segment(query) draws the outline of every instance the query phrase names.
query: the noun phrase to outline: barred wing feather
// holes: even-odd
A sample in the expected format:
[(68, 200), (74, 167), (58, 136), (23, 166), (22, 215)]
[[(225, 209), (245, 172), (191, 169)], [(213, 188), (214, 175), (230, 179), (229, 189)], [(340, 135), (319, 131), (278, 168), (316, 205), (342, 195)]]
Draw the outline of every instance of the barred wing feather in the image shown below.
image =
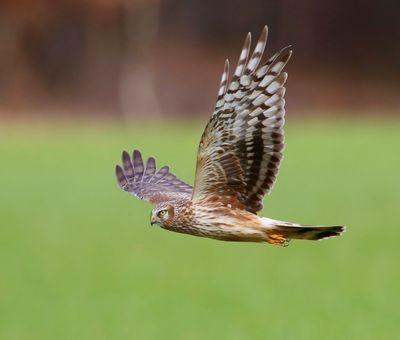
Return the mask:
[(154, 204), (175, 199), (179, 197), (186, 198), (190, 198), (192, 194), (192, 187), (179, 179), (169, 171), (169, 167), (163, 166), (157, 171), (154, 157), (149, 157), (145, 166), (140, 152), (136, 149), (131, 157), (125, 150), (122, 155), (122, 166), (116, 165), (116, 177), (121, 188), (139, 198), (150, 202)]
[(228, 83), (229, 62), (226, 61), (224, 71), (222, 76), (215, 109), (213, 114), (205, 129), (199, 146), (195, 182), (193, 196), (193, 201), (215, 200), (255, 213), (262, 209), (264, 195), (270, 192), (276, 179), (284, 145), (283, 125), (285, 112), (284, 108), (285, 102), (284, 97), (287, 74), (282, 71), (292, 53), (287, 47), (277, 53), (259, 67), (267, 39), (267, 27), (265, 27), (255, 48), (250, 58), (249, 57), (251, 39), (250, 32), (247, 36), (231, 81)]

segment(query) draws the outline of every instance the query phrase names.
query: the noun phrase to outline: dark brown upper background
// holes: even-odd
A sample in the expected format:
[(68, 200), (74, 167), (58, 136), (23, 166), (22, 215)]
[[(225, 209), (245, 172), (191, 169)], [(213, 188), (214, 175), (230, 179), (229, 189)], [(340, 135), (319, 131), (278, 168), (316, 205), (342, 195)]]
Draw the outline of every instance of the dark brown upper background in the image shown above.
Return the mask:
[(378, 2), (331, 0), (322, 1), (314, 0), (193, 1), (93, 0), (2, 0), (0, 6), (0, 115), (10, 117), (21, 115), (65, 115), (75, 117), (89, 115), (125, 117), (173, 115), (187, 117), (191, 115), (208, 114), (212, 111), (225, 58), (235, 64), (247, 32), (252, 31), (253, 44), (265, 23), (270, 29), (267, 57), (285, 45), (293, 45), (294, 55), (288, 67), (289, 74), (288, 108), (292, 114), (322, 114), (326, 113), (387, 115), (399, 113), (400, 67), (400, 1), (382, 0)]

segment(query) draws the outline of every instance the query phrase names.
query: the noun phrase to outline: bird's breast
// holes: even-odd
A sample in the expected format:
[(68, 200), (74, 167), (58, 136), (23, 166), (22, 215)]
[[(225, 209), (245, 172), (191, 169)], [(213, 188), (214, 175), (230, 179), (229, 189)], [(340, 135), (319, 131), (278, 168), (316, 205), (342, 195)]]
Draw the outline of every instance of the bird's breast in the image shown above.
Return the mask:
[(231, 209), (226, 207), (216, 206), (192, 206), (191, 212), (183, 215), (176, 222), (173, 226), (165, 226), (166, 229), (177, 232), (182, 233), (222, 240), (237, 241), (260, 241), (264, 236), (264, 232), (261, 230), (258, 216), (243, 210), (235, 209)]

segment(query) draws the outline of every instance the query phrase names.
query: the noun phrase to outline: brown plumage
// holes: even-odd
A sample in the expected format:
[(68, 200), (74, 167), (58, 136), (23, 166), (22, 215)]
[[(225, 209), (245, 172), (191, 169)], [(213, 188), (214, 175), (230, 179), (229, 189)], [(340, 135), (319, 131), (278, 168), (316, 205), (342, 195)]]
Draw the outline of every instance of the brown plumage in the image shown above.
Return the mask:
[(177, 232), (229, 241), (238, 241), (265, 242), (285, 246), (290, 239), (301, 239), (316, 240), (340, 235), (344, 230), (344, 226), (309, 226), (274, 220), (258, 216), (257, 212), (262, 209), (264, 196), (270, 192), (276, 180), (284, 146), (284, 98), (287, 73), (281, 72), (293, 53), (288, 48), (284, 48), (261, 65), (261, 60), (266, 44), (268, 31), (266, 26), (250, 58), (251, 34), (247, 35), (238, 63), (232, 78), (229, 83), (229, 61), (225, 62), (215, 109), (205, 129), (199, 145), (194, 188), (179, 179), (165, 166), (156, 171), (155, 158), (149, 157), (145, 166), (140, 151), (134, 150), (132, 157), (124, 150), (122, 158), (122, 167), (117, 165), (116, 170), (117, 179), (122, 189), (155, 205), (152, 212), (151, 223), (157, 223), (163, 228)]

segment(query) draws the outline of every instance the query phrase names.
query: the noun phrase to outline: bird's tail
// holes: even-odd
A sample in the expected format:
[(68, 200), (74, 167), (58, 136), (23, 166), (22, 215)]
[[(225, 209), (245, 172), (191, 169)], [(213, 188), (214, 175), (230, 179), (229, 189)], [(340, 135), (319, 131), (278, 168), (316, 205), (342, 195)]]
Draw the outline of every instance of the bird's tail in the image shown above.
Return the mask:
[(342, 235), (345, 231), (345, 226), (322, 226), (304, 225), (281, 221), (274, 220), (263, 217), (262, 222), (266, 229), (267, 238), (267, 242), (281, 246), (287, 246), (289, 241), (292, 239), (319, 240)]

